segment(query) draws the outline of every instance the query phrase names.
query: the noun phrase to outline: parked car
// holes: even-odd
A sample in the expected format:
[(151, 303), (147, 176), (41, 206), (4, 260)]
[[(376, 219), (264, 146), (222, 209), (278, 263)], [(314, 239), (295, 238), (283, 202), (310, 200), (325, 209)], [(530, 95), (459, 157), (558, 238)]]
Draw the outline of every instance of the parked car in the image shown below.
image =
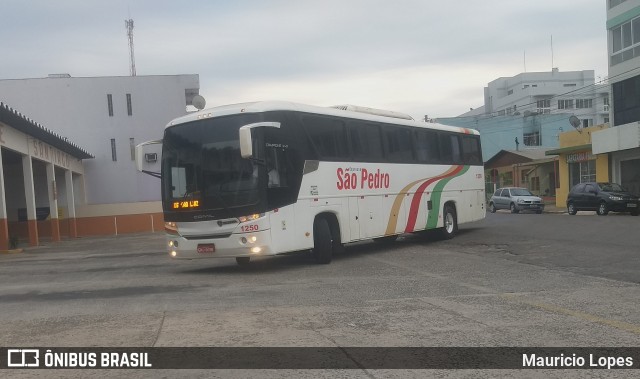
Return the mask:
[(499, 209), (510, 209), (511, 213), (518, 213), (523, 210), (527, 210), (534, 211), (539, 214), (544, 210), (544, 204), (541, 198), (534, 195), (526, 188), (514, 187), (498, 188), (489, 201), (489, 212), (494, 213)]
[(567, 199), (567, 210), (570, 215), (574, 215), (579, 211), (596, 211), (598, 215), (607, 215), (609, 211), (620, 212), (630, 212), (631, 215), (636, 216), (640, 215), (640, 202), (638, 196), (631, 194), (618, 184), (614, 183), (605, 183), (588, 182), (575, 185), (571, 190)]

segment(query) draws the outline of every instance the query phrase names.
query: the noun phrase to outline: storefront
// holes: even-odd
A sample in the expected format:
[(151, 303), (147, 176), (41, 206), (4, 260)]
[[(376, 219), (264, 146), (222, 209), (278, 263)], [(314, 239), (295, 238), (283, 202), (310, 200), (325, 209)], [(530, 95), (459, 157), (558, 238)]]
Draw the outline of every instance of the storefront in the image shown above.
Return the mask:
[(634, 122), (632, 123), (618, 126), (595, 133), (593, 137), (593, 151), (602, 154), (609, 154), (611, 162), (611, 177), (612, 181), (622, 185), (624, 188), (632, 193), (640, 195), (640, 123)]
[(547, 151), (546, 155), (558, 155), (558, 186), (556, 189), (556, 207), (565, 207), (568, 194), (571, 188), (579, 183), (586, 182), (609, 182), (609, 160), (607, 154), (593, 154), (591, 140), (592, 133), (605, 129), (606, 125), (601, 125), (563, 133), (559, 135), (560, 148)]

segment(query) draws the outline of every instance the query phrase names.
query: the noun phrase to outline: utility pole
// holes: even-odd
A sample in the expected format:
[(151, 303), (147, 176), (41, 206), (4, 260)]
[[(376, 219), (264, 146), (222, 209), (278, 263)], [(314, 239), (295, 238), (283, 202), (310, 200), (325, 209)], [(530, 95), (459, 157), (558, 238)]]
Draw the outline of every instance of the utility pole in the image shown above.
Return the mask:
[(129, 38), (130, 60), (130, 76), (136, 76), (135, 59), (134, 54), (134, 50), (133, 33), (134, 23), (133, 19), (127, 19), (129, 20), (125, 20), (125, 26), (127, 30), (128, 40)]

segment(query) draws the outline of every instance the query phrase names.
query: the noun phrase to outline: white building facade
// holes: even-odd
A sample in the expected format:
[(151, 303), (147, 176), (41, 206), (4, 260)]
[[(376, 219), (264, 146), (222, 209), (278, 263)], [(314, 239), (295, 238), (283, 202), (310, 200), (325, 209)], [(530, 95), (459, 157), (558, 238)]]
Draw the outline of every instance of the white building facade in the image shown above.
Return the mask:
[(199, 92), (199, 75), (136, 76), (118, 77), (72, 77), (66, 73), (45, 78), (0, 80), (0, 97), (2, 101), (65, 138), (81, 146), (95, 158), (82, 161), (84, 167), (82, 198), (78, 206), (77, 217), (85, 219), (79, 226), (78, 235), (114, 234), (127, 232), (161, 229), (160, 183), (158, 179), (138, 172), (135, 167), (134, 146), (142, 142), (162, 138), (165, 125), (172, 119), (186, 114), (187, 107)]
[(567, 113), (577, 116), (581, 121), (583, 127), (597, 125), (609, 122), (609, 88), (605, 85), (595, 85), (594, 70), (562, 72), (555, 68), (549, 72), (525, 72), (512, 77), (501, 77), (490, 82), (484, 90), (484, 106), (463, 114), (464, 117), (484, 115), (505, 116), (528, 113), (547, 114)]
[(633, 193), (640, 194), (640, 0), (606, 0), (607, 16), (609, 79), (612, 94), (610, 115), (612, 128), (595, 133), (592, 138), (593, 154), (609, 153), (611, 165), (611, 180), (621, 184)]

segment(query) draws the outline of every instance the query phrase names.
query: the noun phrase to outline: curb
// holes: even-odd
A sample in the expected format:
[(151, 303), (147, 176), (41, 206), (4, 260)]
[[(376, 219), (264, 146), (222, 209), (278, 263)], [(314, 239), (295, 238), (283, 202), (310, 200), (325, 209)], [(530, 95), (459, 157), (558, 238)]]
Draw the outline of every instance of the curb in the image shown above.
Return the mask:
[(23, 249), (11, 249), (9, 250), (0, 250), (0, 254), (15, 254), (22, 253), (23, 251)]

